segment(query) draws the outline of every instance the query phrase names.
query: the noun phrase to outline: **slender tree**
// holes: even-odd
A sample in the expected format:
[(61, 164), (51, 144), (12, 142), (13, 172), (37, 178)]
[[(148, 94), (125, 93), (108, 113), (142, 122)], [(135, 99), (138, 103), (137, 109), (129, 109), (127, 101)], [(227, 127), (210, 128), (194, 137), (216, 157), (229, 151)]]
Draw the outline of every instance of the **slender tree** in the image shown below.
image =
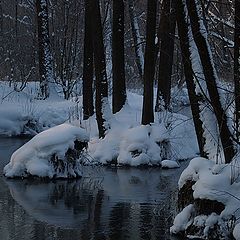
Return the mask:
[(112, 54), (113, 76), (113, 82), (112, 105), (113, 113), (115, 113), (121, 110), (124, 105), (126, 101), (126, 91), (125, 74), (125, 70), (124, 47), (124, 4), (123, 0), (113, 0), (113, 11), (112, 44)]
[(92, 38), (91, 21), (91, 16), (90, 1), (92, 0), (85, 0), (85, 25), (84, 46), (84, 53), (83, 74), (83, 119), (85, 120), (87, 119), (94, 114), (93, 93), (93, 42)]
[(42, 98), (46, 98), (49, 97), (50, 92), (49, 91), (49, 82), (53, 82), (54, 78), (53, 74), (52, 57), (50, 43), (49, 29), (48, 16), (48, 1), (46, 0), (36, 0), (37, 26), (38, 24), (38, 37), (39, 59), (39, 66), (40, 88), (40, 94)]
[(204, 150), (206, 142), (204, 135), (203, 123), (200, 116), (201, 112), (200, 107), (200, 99), (196, 91), (196, 84), (194, 78), (194, 72), (192, 67), (190, 47), (189, 29), (188, 24), (186, 11), (184, 2), (182, 0), (178, 0), (176, 5), (177, 13), (177, 24), (180, 41), (182, 56), (183, 65), (188, 92), (191, 109), (198, 143), (201, 157), (207, 157), (206, 151)]
[(143, 51), (142, 42), (140, 34), (140, 29), (137, 17), (135, 11), (136, 11), (135, 9), (134, 0), (128, 0), (128, 4), (130, 20), (132, 32), (133, 39), (134, 45), (135, 55), (136, 59), (136, 63), (140, 77), (143, 78), (144, 59), (144, 55)]
[(169, 109), (170, 100), (171, 94), (171, 81), (173, 61), (174, 49), (175, 34), (176, 22), (176, 0), (163, 0), (163, 6), (161, 15), (160, 20), (160, 32), (159, 36), (161, 44), (160, 47), (160, 59), (159, 63), (158, 82), (157, 94), (155, 111), (159, 112), (163, 109)]
[(239, 142), (240, 140), (240, 0), (235, 0), (235, 23), (234, 46), (234, 73), (235, 93), (235, 109), (236, 107), (235, 114), (235, 125), (236, 135)]
[(100, 11), (99, 0), (93, 0), (95, 1), (90, 0), (91, 6), (91, 24), (93, 44), (94, 60), (95, 71), (96, 81), (96, 98), (95, 102), (96, 116), (100, 138), (103, 138), (108, 127), (107, 121), (110, 113), (108, 102), (108, 85), (106, 71), (106, 67), (104, 47), (103, 38), (103, 31), (101, 21), (101, 16)]
[(234, 144), (232, 136), (228, 126), (228, 121), (226, 113), (223, 108), (217, 86), (218, 81), (216, 72), (213, 61), (209, 44), (207, 38), (207, 33), (204, 25), (201, 19), (200, 14), (200, 5), (199, 1), (193, 0), (186, 0), (187, 6), (188, 11), (190, 19), (191, 27), (193, 33), (193, 37), (197, 47), (201, 61), (208, 91), (211, 102), (217, 121), (219, 127), (220, 137), (223, 148), (225, 160), (226, 163), (230, 163), (235, 154)]
[(144, 67), (144, 90), (143, 103), (142, 120), (142, 124), (146, 125), (151, 123), (154, 122), (153, 100), (153, 88), (155, 69), (155, 44), (156, 22), (156, 15), (157, 1), (155, 0), (148, 0), (147, 13), (146, 37), (146, 46), (145, 50)]

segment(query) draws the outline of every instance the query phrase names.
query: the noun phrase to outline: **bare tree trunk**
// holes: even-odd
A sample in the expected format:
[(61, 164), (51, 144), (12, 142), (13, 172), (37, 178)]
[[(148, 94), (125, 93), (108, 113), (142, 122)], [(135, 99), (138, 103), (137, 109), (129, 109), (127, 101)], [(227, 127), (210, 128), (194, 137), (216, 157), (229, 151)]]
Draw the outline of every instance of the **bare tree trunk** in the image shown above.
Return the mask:
[(101, 138), (103, 138), (108, 127), (107, 123), (109, 111), (108, 98), (108, 85), (106, 71), (106, 66), (104, 49), (103, 36), (101, 20), (100, 9), (99, 4), (99, 0), (93, 0), (95, 1), (90, 0), (91, 2), (91, 16), (95, 17), (91, 17), (92, 25), (93, 50), (94, 54), (94, 61), (96, 80), (96, 99), (95, 104), (97, 124), (98, 124), (99, 136)]
[(93, 45), (92, 35), (91, 24), (91, 14), (90, 3), (88, 3), (92, 0), (85, 0), (85, 26), (84, 47), (84, 53), (83, 74), (83, 119), (85, 120), (87, 119), (94, 114), (93, 97)]
[(113, 113), (120, 111), (125, 104), (126, 100), (126, 92), (125, 73), (125, 69), (124, 46), (124, 4), (123, 0), (113, 0), (113, 13), (112, 46), (112, 51), (113, 73), (113, 91), (112, 95)]
[(148, 0), (147, 18), (146, 33), (146, 46), (145, 50), (144, 69), (144, 90), (143, 101), (142, 120), (142, 124), (146, 125), (154, 122), (153, 100), (153, 86), (154, 82), (155, 66), (155, 44), (156, 22), (156, 15), (157, 1), (155, 0)]
[(208, 43), (206, 30), (204, 25), (199, 14), (200, 14), (200, 8), (199, 3), (195, 0), (186, 0), (191, 26), (192, 31), (194, 40), (197, 46), (201, 61), (208, 91), (212, 106), (217, 119), (220, 134), (220, 138), (222, 143), (224, 153), (225, 161), (226, 163), (230, 163), (235, 154), (235, 150), (232, 135), (229, 129), (228, 125), (228, 121), (226, 113), (223, 108), (220, 97), (217, 87), (217, 83), (218, 81), (211, 53), (210, 47)]
[(49, 28), (48, 19), (48, 4), (47, 0), (36, 0), (37, 19), (38, 29), (38, 36), (39, 58), (39, 64), (40, 86), (40, 93), (41, 97), (45, 99), (49, 97), (49, 82), (53, 81), (54, 78), (53, 73), (52, 58), (50, 46)]
[(235, 93), (235, 124), (236, 136), (239, 142), (240, 140), (240, 0), (235, 0), (235, 23), (234, 48), (234, 73)]
[(205, 146), (206, 140), (203, 134), (204, 134), (203, 123), (201, 120), (200, 115), (201, 109), (200, 111), (200, 106), (199, 97), (196, 92), (196, 84), (195, 84), (191, 59), (190, 44), (189, 34), (189, 30), (185, 8), (185, 6), (182, 0), (177, 0), (177, 19), (178, 33), (179, 35), (182, 54), (182, 58), (184, 69), (185, 76), (188, 92), (193, 119), (194, 124), (198, 143), (201, 157), (207, 157), (207, 155), (204, 149), (204, 144)]
[(175, 33), (176, 25), (176, 0), (168, 1), (170, 0), (164, 0), (162, 4), (163, 4), (163, 8), (160, 19), (160, 36), (161, 41), (160, 52), (160, 57), (158, 77), (158, 84), (156, 104), (155, 111), (158, 112), (165, 109), (169, 109), (171, 94), (171, 82), (172, 70), (174, 50)]
[(134, 43), (135, 57), (136, 55), (136, 62), (141, 80), (143, 77), (144, 58), (144, 57), (142, 45), (142, 41), (140, 37), (140, 32), (139, 25), (137, 17), (135, 13), (134, 1), (132, 0), (128, 0), (129, 10), (130, 21), (132, 30), (132, 34)]

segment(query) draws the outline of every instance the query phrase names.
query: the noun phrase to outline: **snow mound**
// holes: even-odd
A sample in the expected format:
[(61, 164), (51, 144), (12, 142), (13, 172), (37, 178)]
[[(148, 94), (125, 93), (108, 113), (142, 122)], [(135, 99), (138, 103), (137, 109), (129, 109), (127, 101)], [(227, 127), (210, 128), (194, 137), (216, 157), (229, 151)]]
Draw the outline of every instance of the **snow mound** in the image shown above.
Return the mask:
[(179, 168), (180, 166), (177, 161), (168, 160), (164, 160), (161, 162), (162, 168), (170, 169), (175, 168)]
[(86, 143), (89, 139), (87, 134), (84, 129), (67, 124), (62, 124), (44, 131), (37, 135), (16, 151), (13, 154), (9, 163), (4, 168), (4, 175), (9, 178), (20, 177), (26, 177), (33, 176), (55, 178), (60, 178), (77, 177), (81, 176), (81, 169), (79, 161), (75, 159), (79, 156), (79, 151), (81, 151), (81, 143)]
[[(206, 236), (211, 228), (217, 224), (221, 227), (220, 228), (228, 223), (232, 222), (233, 226), (235, 225), (233, 233), (235, 239), (240, 239), (240, 225), (237, 220), (240, 218), (239, 204), (240, 200), (240, 172), (239, 168), (240, 162), (240, 158), (238, 154), (233, 161), (229, 164), (215, 164), (215, 162), (207, 159), (198, 157), (191, 160), (188, 167), (183, 171), (179, 180), (178, 184), (180, 190), (189, 181), (193, 183), (192, 189), (193, 191), (193, 197), (196, 201), (197, 199), (214, 201), (223, 204), (224, 208), (219, 212), (219, 215), (212, 215), (206, 216), (207, 218), (204, 224), (204, 233)], [(183, 227), (179, 227), (178, 220), (179, 216), (183, 216), (182, 222), (190, 221), (188, 215), (184, 215), (184, 210), (176, 216), (172, 229), (172, 233), (176, 233), (184, 230)], [(225, 234), (224, 231), (220, 234)]]
[(147, 125), (145, 126), (140, 126), (127, 130), (124, 135), (120, 145), (119, 155), (117, 159), (118, 164), (129, 165), (133, 166), (146, 165), (159, 165), (163, 159), (170, 157), (168, 152), (169, 148), (169, 143), (168, 139), (169, 139), (166, 128), (162, 125)]

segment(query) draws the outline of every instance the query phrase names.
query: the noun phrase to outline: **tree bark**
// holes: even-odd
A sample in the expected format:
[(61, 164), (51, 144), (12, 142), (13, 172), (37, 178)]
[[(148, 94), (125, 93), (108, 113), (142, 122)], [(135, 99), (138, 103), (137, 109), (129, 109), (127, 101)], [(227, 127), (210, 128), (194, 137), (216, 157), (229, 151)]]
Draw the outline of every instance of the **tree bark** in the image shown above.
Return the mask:
[(112, 101), (113, 113), (119, 112), (125, 104), (126, 100), (126, 92), (125, 73), (125, 69), (124, 46), (124, 4), (123, 0), (113, 0), (113, 17), (112, 40), (112, 53), (113, 75), (113, 84)]
[(146, 125), (154, 122), (153, 100), (153, 86), (154, 82), (155, 66), (155, 44), (156, 22), (156, 15), (157, 1), (155, 0), (148, 0), (147, 13), (146, 37), (146, 46), (145, 50), (144, 67), (144, 88), (143, 103), (142, 120), (142, 124)]
[(103, 32), (102, 28), (100, 11), (99, 0), (93, 0), (95, 1), (90, 0), (91, 4), (91, 13), (92, 33), (93, 43), (94, 61), (96, 81), (96, 98), (95, 103), (96, 117), (98, 126), (99, 134), (99, 138), (103, 138), (107, 129), (107, 123), (108, 105), (108, 85), (106, 71), (106, 67), (104, 47), (103, 38)]
[(165, 109), (169, 109), (171, 94), (171, 85), (172, 67), (173, 63), (174, 45), (175, 38), (176, 18), (176, 0), (168, 1), (170, 0), (164, 0), (162, 4), (163, 4), (163, 9), (160, 18), (160, 43), (160, 57), (158, 77), (158, 82), (157, 95), (155, 111), (158, 112)]
[(136, 58), (136, 62), (139, 74), (142, 80), (143, 77), (144, 57), (142, 45), (142, 42), (140, 36), (140, 32), (139, 25), (136, 14), (135, 13), (135, 9), (133, 0), (128, 0), (129, 13), (131, 26), (133, 39), (134, 45), (135, 54)]
[(92, 38), (91, 21), (91, 16), (90, 1), (92, 0), (85, 0), (85, 25), (84, 46), (84, 52), (83, 73), (83, 119), (85, 120), (87, 119), (94, 114), (93, 97), (93, 67), (93, 42)]
[(49, 92), (49, 82), (53, 81), (54, 79), (53, 73), (52, 58), (51, 50), (50, 45), (49, 26), (48, 19), (48, 4), (47, 0), (36, 0), (37, 19), (38, 29), (38, 36), (39, 58), (39, 66), (40, 88), (40, 94), (43, 99), (48, 98), (50, 93)]
[(240, 0), (235, 0), (235, 25), (234, 44), (234, 73), (235, 93), (235, 124), (236, 136), (239, 142), (240, 140)]
[(223, 108), (220, 97), (217, 87), (217, 81), (218, 81), (213, 61), (209, 44), (207, 39), (205, 27), (200, 17), (200, 7), (196, 0), (186, 0), (187, 6), (188, 11), (190, 19), (191, 27), (193, 33), (193, 37), (198, 49), (202, 65), (207, 87), (208, 89), (209, 95), (214, 112), (216, 116), (219, 128), (220, 136), (223, 148), (225, 160), (226, 163), (230, 163), (235, 154), (234, 144), (232, 136), (228, 126), (228, 121), (226, 113)]
[(207, 155), (204, 150), (204, 146), (206, 142), (206, 140), (203, 135), (204, 132), (203, 127), (203, 122), (201, 121), (200, 114), (200, 107), (199, 98), (196, 92), (196, 85), (194, 79), (193, 70), (191, 61), (190, 42), (189, 36), (188, 34), (189, 30), (185, 8), (185, 6), (182, 0), (178, 0), (177, 3), (177, 19), (178, 33), (179, 35), (182, 54), (182, 58), (184, 69), (185, 76), (188, 92), (191, 109), (197, 138), (198, 143), (199, 147), (201, 157), (207, 157)]

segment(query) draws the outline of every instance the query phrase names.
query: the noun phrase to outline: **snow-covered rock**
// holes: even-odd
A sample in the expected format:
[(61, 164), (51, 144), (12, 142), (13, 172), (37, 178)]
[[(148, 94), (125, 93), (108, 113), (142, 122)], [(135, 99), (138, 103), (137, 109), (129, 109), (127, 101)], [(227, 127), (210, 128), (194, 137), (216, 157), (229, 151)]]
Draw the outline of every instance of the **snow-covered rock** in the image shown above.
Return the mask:
[(77, 177), (81, 176), (81, 167), (79, 161), (75, 158), (79, 157), (80, 152), (82, 149), (81, 143), (84, 142), (86, 143), (89, 139), (88, 135), (84, 129), (67, 124), (62, 124), (44, 131), (34, 137), (28, 142), (20, 148), (14, 152), (9, 163), (4, 167), (4, 175), (9, 178), (20, 177), (26, 177), (33, 176), (55, 178), (60, 178)]

